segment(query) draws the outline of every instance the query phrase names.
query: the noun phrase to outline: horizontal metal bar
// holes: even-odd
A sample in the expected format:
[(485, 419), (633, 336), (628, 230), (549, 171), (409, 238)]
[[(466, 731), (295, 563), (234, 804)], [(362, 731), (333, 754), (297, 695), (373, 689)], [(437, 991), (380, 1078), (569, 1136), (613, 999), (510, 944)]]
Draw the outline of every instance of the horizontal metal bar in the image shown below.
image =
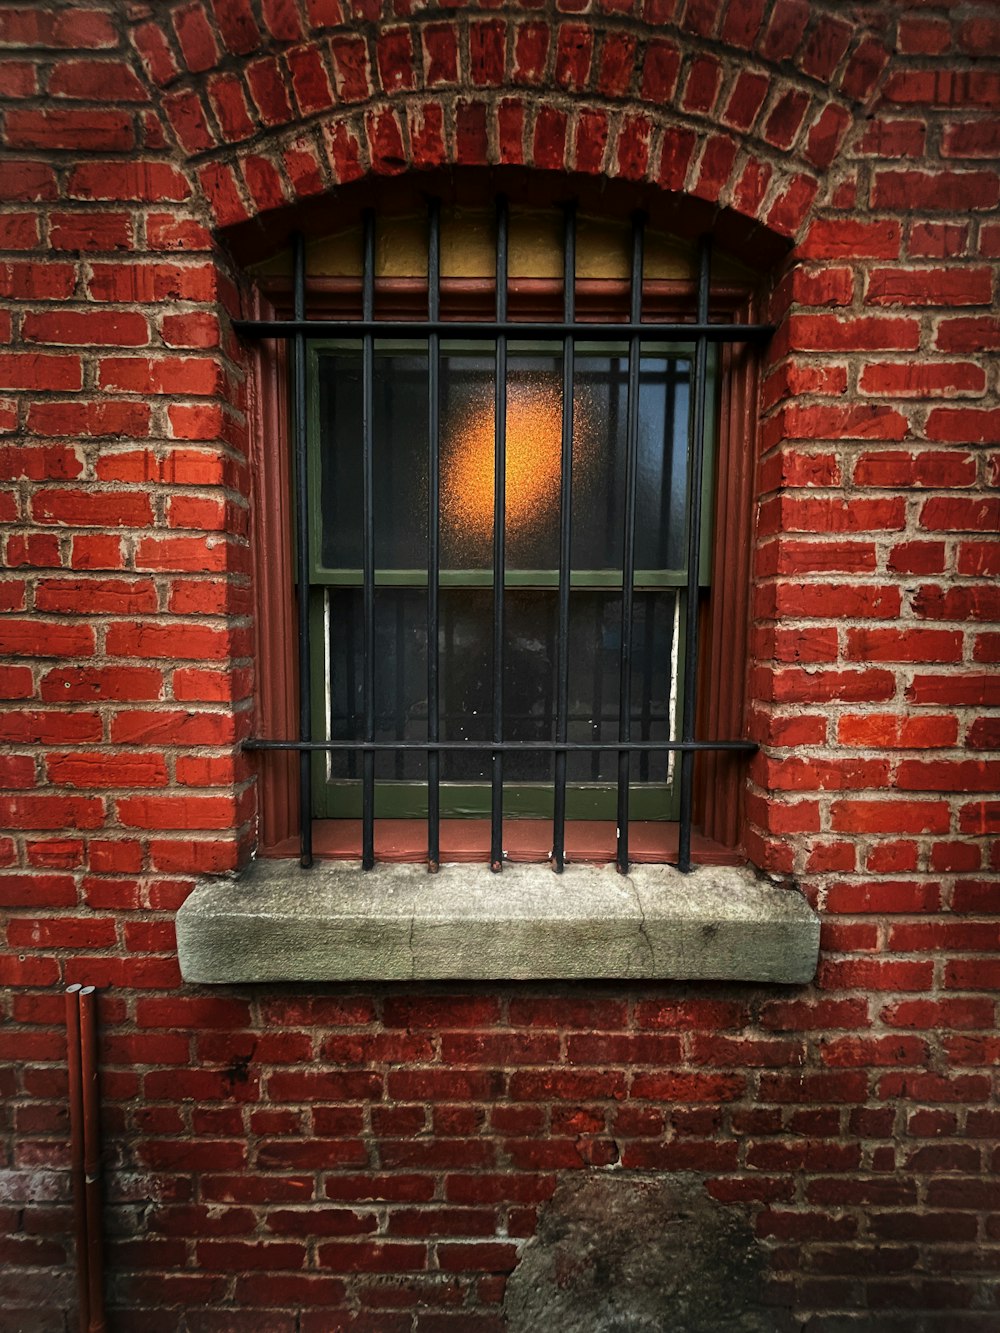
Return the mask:
[(721, 751), (756, 752), (759, 747), (756, 742), (738, 740), (714, 741), (637, 742), (633, 741), (600, 742), (496, 741), (370, 741), (280, 741), (249, 738), (242, 742), (242, 749), (260, 751), (288, 751), (303, 750), (322, 751), (389, 752), (410, 751), (433, 752), (442, 751), (489, 752), (616, 752), (631, 751), (656, 752), (679, 751)]
[(435, 320), (287, 320), (235, 320), (232, 328), (246, 338), (331, 337), (362, 337), (368, 335), (392, 337), (424, 337), (435, 334), (456, 339), (492, 340), (500, 336), (530, 340), (559, 339), (572, 335), (584, 342), (597, 339), (625, 341), (634, 336), (656, 340), (671, 339), (694, 340), (702, 336), (711, 341), (755, 341), (770, 338), (775, 331), (774, 325), (727, 323), (615, 323), (576, 321), (504, 321), (498, 322)]

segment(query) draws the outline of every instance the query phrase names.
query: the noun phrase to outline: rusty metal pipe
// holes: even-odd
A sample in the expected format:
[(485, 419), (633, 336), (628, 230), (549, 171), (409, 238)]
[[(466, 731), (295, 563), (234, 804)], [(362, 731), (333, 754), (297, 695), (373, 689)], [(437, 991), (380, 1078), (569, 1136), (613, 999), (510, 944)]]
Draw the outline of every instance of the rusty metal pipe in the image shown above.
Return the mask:
[(87, 1237), (87, 1259), (89, 1320), (86, 1333), (106, 1333), (107, 1327), (104, 1304), (100, 1161), (100, 1136), (95, 986), (84, 986), (79, 993), (79, 1018), (82, 1085), (84, 1182)]
[(70, 1135), (71, 1175), (74, 1213), (79, 1323), (80, 1333), (89, 1333), (89, 1272), (85, 1199), (85, 1177), (80, 1015), (79, 993), (82, 988), (79, 982), (66, 987), (67, 1064)]

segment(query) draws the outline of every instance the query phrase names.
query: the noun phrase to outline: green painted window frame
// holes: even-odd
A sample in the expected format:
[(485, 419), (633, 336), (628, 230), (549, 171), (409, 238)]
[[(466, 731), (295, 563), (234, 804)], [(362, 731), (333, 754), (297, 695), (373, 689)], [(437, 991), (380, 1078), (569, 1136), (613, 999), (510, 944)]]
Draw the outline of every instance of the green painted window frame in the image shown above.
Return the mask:
[[(361, 351), (360, 339), (310, 339), (307, 360), (310, 575), (309, 603), (313, 682), (325, 682), (327, 670), (325, 596), (329, 587), (362, 587), (363, 575), (361, 568), (328, 569), (322, 562), (323, 529), (319, 359), (326, 351)], [(710, 587), (719, 399), (718, 350), (713, 343), (709, 349), (703, 458), (699, 587), (705, 591)], [(362, 794), (360, 779), (329, 779), (327, 752), (313, 753), (313, 818), (361, 818)], [(427, 817), (426, 785), (420, 780), (379, 780), (375, 784), (375, 818), (423, 819)], [(630, 783), (630, 818), (645, 821), (672, 821), (678, 818), (679, 788), (676, 770), (670, 783)], [(616, 814), (616, 789), (613, 783), (567, 783), (565, 816), (571, 820), (612, 820)], [(554, 796), (552, 782), (504, 783), (504, 818), (551, 819)], [(490, 782), (469, 784), (440, 781), (441, 818), (482, 818), (489, 815)], [(686, 570), (636, 570), (633, 593), (676, 587), (679, 591), (677, 662), (677, 698), (683, 694)], [(559, 581), (558, 570), (507, 570), (503, 586), (513, 589), (557, 589)], [(572, 570), (570, 588), (621, 590), (620, 570)], [(491, 568), (439, 571), (439, 587), (493, 587)], [(375, 587), (427, 587), (427, 572), (413, 569), (375, 570)], [(693, 361), (694, 344), (650, 338), (641, 343), (641, 357), (648, 352)], [(374, 352), (426, 350), (426, 339), (376, 338)], [(313, 735), (326, 740), (326, 690), (313, 687)], [(451, 351), (490, 348), (490, 342), (468, 343), (459, 336), (442, 340), (442, 356)], [(516, 339), (519, 350), (561, 354), (562, 344), (548, 340), (532, 342)], [(626, 349), (626, 343), (598, 343), (576, 338), (581, 354)]]

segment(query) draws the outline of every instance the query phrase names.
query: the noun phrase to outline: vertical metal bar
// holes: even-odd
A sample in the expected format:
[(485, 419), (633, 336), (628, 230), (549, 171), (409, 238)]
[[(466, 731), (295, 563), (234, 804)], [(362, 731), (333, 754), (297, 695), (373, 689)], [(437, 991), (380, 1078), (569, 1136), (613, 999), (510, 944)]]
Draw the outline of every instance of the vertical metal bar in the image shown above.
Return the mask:
[[(635, 530), (639, 422), (639, 391), (641, 344), (639, 334), (630, 336), (626, 406), (626, 464), (621, 625), (620, 689), (619, 696), (619, 741), (631, 740), (631, 696)], [(628, 751), (620, 751), (618, 761), (617, 812), (617, 843), (616, 864), (620, 873), (627, 873), (629, 857), (629, 785), (631, 756)], [(633, 216), (631, 276), (630, 322), (637, 325), (641, 320), (644, 238), (644, 217), (638, 213)]]
[[(708, 339), (701, 335), (695, 345), (693, 396), (690, 415), (688, 459), (687, 527), (688, 535), (685, 622), (684, 670), (681, 741), (694, 740), (696, 690), (698, 659), (699, 567), (701, 538), (702, 483), (706, 405)], [(691, 870), (691, 830), (694, 751), (682, 751), (680, 761), (680, 782), (678, 868), (686, 874)], [(709, 312), (711, 243), (709, 236), (703, 236), (699, 242), (697, 316), (699, 323), (707, 323)]]
[[(375, 740), (374, 694), (375, 670), (375, 582), (373, 464), (374, 440), (374, 335), (367, 332), (363, 338), (362, 373), (363, 384), (362, 427), (363, 513), (363, 700), (365, 741)], [(374, 866), (374, 752), (364, 751), (362, 766), (362, 868), (368, 870)], [(374, 315), (375, 243), (374, 211), (368, 209), (363, 213), (363, 268), (362, 291), (363, 320), (371, 321)]]
[[(569, 652), (572, 519), (572, 455), (574, 420), (574, 341), (572, 335), (566, 335), (563, 345), (563, 361), (559, 573), (558, 636), (558, 669), (556, 715), (556, 740), (564, 743), (568, 737)], [(561, 874), (565, 861), (565, 830), (567, 753), (563, 750), (555, 755), (555, 771), (552, 867)], [(571, 325), (575, 318), (575, 276), (576, 220), (575, 205), (569, 205), (564, 214), (564, 321)]]
[(80, 1049), (84, 1146), (84, 1184), (86, 1201), (89, 1293), (88, 1308), (88, 1333), (106, 1333), (107, 1325), (105, 1312), (102, 1214), (101, 1193), (101, 1158), (97, 1036), (95, 987), (87, 985), (78, 991), (79, 1005)]
[[(497, 335), (495, 358), (495, 406), (493, 548), (493, 686), (492, 690), (493, 740), (503, 741), (504, 594), (505, 572), (506, 396), (507, 366), (507, 339), (505, 335)], [(496, 266), (496, 317), (498, 324), (507, 320), (508, 236), (508, 206), (505, 198), (499, 195), (497, 203)], [(502, 870), (503, 798), (503, 756), (501, 751), (492, 751), (491, 829), (490, 868), (495, 872)]]
[(67, 987), (65, 993), (67, 1040), (67, 1065), (71, 1155), (71, 1174), (74, 1210), (75, 1238), (74, 1242), (77, 1280), (78, 1324), (81, 1333), (86, 1333), (89, 1325), (89, 1258), (85, 1188), (84, 1144), (79, 991), (82, 984), (74, 983)]
[[(428, 487), (427, 654), (428, 742), (439, 740), (439, 586), (440, 552), (439, 498), (440, 475), (440, 336), (434, 332), (428, 338)], [(440, 861), (440, 756), (437, 750), (429, 750), (427, 758), (428, 806), (428, 870), (437, 871)], [(429, 204), (428, 267), (428, 317), (432, 322), (440, 319), (440, 200), (432, 199)]]
[[(299, 736), (302, 741), (312, 741), (310, 598), (311, 565), (309, 527), (307, 376), (307, 343), (304, 333), (296, 333), (293, 340), (293, 383), (295, 432), (294, 455), (297, 549), (297, 624), (299, 711)], [(312, 756), (306, 751), (300, 751), (299, 758), (300, 865), (306, 869), (313, 864), (312, 837)], [(306, 288), (306, 263), (304, 238), (299, 232), (293, 236), (293, 307), (296, 320), (305, 320)]]

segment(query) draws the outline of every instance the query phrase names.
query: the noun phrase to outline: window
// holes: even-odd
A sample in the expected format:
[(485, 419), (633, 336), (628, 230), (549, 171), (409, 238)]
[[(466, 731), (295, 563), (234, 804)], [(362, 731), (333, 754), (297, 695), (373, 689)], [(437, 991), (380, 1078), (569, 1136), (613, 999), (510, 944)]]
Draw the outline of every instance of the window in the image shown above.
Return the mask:
[[(262, 344), (263, 414), (272, 441), (292, 419), (295, 447), (265, 456), (259, 538), (269, 555), (264, 583), (264, 706), (251, 747), (260, 751), (267, 819), (264, 844), (282, 851), (297, 805), (301, 856), (311, 859), (314, 817), (324, 846), (360, 850), (366, 867), (375, 862), (377, 828), (392, 828), (388, 855), (413, 855), (421, 838), (431, 864), (452, 852), (462, 829), (488, 830), (488, 859), (499, 869), (508, 841), (547, 846), (556, 869), (597, 831), (612, 832), (619, 869), (636, 859), (675, 859), (686, 869), (712, 843), (734, 843), (742, 718), (749, 449), (740, 421), (753, 395), (747, 344), (769, 331), (750, 322), (746, 282), (710, 285), (708, 243), (699, 248), (699, 281), (651, 277), (644, 251), (663, 244), (638, 215), (629, 226), (629, 277), (580, 275), (575, 209), (555, 210), (563, 272), (524, 277), (510, 263), (512, 246), (530, 249), (537, 224), (499, 200), (494, 227), (481, 213), (463, 219), (430, 202), (424, 248), (407, 277), (375, 276), (385, 245), (414, 234), (364, 215), (357, 229), (361, 274), (307, 281), (304, 245), (297, 245), (294, 283), (262, 282), (272, 307), (239, 327), (245, 334), (289, 340)], [(488, 244), (495, 254), (495, 280), (440, 271), (457, 237)], [(293, 586), (309, 588), (295, 625)], [(298, 716), (288, 705), (292, 672), (298, 679)], [(291, 403), (283, 391), (284, 360), (293, 368)], [(350, 231), (328, 244), (348, 248)]]

